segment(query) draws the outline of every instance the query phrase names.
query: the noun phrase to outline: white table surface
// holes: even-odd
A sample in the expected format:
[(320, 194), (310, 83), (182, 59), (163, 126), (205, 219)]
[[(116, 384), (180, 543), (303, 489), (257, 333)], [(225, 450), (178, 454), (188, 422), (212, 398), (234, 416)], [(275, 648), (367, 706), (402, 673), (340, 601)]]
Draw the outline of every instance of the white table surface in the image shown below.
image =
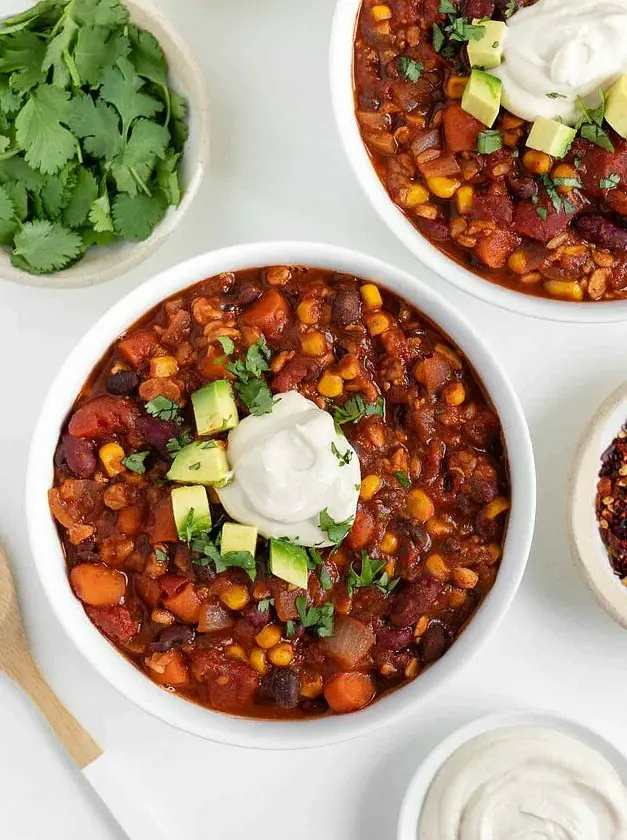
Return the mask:
[[(103, 746), (171, 838), (342, 840), (385, 840), (394, 836), (399, 803), (411, 774), (426, 749), (458, 725), (488, 711), (518, 707), (551, 707), (594, 726), (626, 751), (627, 634), (602, 614), (571, 565), (565, 530), (567, 477), (579, 436), (596, 405), (625, 378), (627, 326), (578, 327), (527, 320), (470, 299), (427, 271), (386, 231), (369, 206), (346, 163), (334, 127), (328, 93), (327, 52), (334, 0), (157, 0), (187, 36), (211, 82), (214, 111), (213, 156), (210, 173), (186, 223), (153, 258), (131, 274), (92, 290), (73, 292), (21, 288), (0, 281), (0, 462), (5, 480), (0, 483), (0, 535), (15, 563), (27, 629), (43, 670), (62, 699)], [(25, 463), (31, 431), (50, 379), (79, 337), (118, 298), (157, 271), (204, 250), (252, 239), (316, 239), (364, 250), (407, 269), (439, 289), (469, 317), (503, 361), (522, 400), (532, 434), (538, 467), (539, 505), (534, 546), (522, 587), (506, 620), (471, 665), (404, 723), (357, 742), (299, 753), (261, 753), (214, 744), (177, 732), (134, 707), (99, 676), (67, 639), (43, 596), (27, 546), (23, 497)], [(44, 726), (21, 695), (0, 678), (0, 836), (16, 840), (120, 840), (121, 835), (53, 743)]]

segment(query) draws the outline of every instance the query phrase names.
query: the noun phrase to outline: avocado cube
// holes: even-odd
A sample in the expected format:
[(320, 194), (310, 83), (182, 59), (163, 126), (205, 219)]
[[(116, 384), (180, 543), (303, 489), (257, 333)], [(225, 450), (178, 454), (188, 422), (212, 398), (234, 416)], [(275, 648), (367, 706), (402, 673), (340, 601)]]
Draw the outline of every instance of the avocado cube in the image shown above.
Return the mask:
[(307, 556), (306, 550), (288, 541), (271, 538), (270, 543), (270, 556), (269, 567), (272, 574), (291, 584), (300, 588), (306, 589), (308, 579)]
[(226, 380), (217, 380), (206, 385), (191, 395), (198, 435), (209, 435), (217, 432), (234, 428), (239, 421), (237, 408), (230, 383)]
[(535, 120), (526, 142), (528, 147), (558, 158), (564, 157), (576, 135), (576, 130), (556, 120), (540, 117)]
[(503, 44), (507, 31), (506, 24), (502, 21), (483, 21), (479, 19), (475, 19), (472, 24), (484, 26), (485, 32), (479, 40), (469, 40), (467, 47), (468, 57), (472, 67), (478, 67), (488, 70), (496, 67), (502, 62)]
[(230, 474), (229, 466), (223, 442), (214, 441), (194, 442), (183, 448), (176, 456), (166, 476), (168, 480), (188, 484), (198, 484), (210, 486), (223, 486), (228, 479)]
[(185, 532), (188, 525), (194, 526), (199, 530), (210, 530), (212, 522), (207, 493), (203, 486), (185, 486), (173, 488), (171, 492), (171, 500), (174, 518), (178, 534), (181, 539), (185, 539)]
[(625, 74), (620, 76), (614, 84), (608, 89), (606, 103), (605, 118), (609, 125), (622, 137), (627, 139), (627, 75)]
[(255, 558), (258, 532), (256, 527), (228, 522), (223, 525), (221, 539), (221, 554), (224, 555), (233, 552), (248, 552)]
[(501, 80), (484, 71), (473, 69), (463, 95), (461, 104), (462, 109), (474, 117), (488, 127), (492, 126), (499, 112), (501, 97)]

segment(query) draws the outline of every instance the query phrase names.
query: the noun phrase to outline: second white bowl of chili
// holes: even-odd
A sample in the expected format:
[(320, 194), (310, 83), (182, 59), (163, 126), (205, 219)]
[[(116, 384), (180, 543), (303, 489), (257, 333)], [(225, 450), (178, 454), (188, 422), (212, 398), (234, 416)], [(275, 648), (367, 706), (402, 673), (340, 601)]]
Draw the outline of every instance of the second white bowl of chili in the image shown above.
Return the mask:
[[(568, 200), (586, 209), (585, 230), (570, 238), (571, 225), (543, 238), (536, 231), (544, 225), (555, 225), (564, 213), (552, 209), (562, 200), (560, 190), (545, 187), (549, 166), (559, 185), (562, 162), (545, 155), (538, 160), (538, 175), (521, 164), (526, 149), (520, 137), (513, 148), (515, 172), (488, 176), (461, 169), (489, 156), (476, 154), (476, 141), (466, 146), (468, 131), (476, 138), (483, 126), (460, 107), (462, 86), (446, 92), (445, 84), (465, 83), (465, 68), (457, 78), (445, 59), (431, 48), (433, 21), (447, 22), (436, 2), (420, 2), (410, 6), (398, 0), (377, 4), (355, 0), (337, 0), (330, 50), (331, 96), (340, 137), (350, 163), (366, 195), (385, 224), (423, 264), (470, 295), (505, 309), (542, 319), (597, 324), (627, 319), (627, 263), (621, 251), (592, 245), (586, 232), (592, 224), (596, 237), (606, 238), (608, 217), (601, 215), (597, 198), (591, 210), (576, 188)], [(575, 176), (565, 180), (598, 190), (598, 179), (617, 169), (616, 155), (578, 137), (564, 163)], [(506, 146), (491, 156), (497, 168), (509, 156)], [(461, 138), (460, 153), (446, 141), (456, 132)], [(574, 168), (576, 155), (584, 156), (583, 175)], [(443, 120), (440, 110), (445, 100), (451, 116)], [(532, 235), (517, 235), (518, 228), (531, 231)], [(627, 235), (622, 228), (616, 233), (625, 242)], [(622, 151), (622, 139), (612, 135)], [(500, 188), (493, 194), (492, 182)]]
[[(442, 298), (412, 276), (365, 255), (328, 245), (288, 242), (241, 245), (196, 257), (163, 273), (130, 294), (114, 307), (88, 333), (71, 354), (59, 373), (43, 406), (33, 439), (27, 477), (27, 513), (33, 556), (45, 591), (67, 633), (88, 659), (116, 688), (138, 705), (172, 725), (205, 738), (247, 747), (282, 749), (310, 747), (351, 739), (407, 716), (422, 700), (470, 660), (503, 618), (522, 578), (533, 533), (535, 515), (535, 465), (528, 431), (519, 401), (499, 363), (476, 335), (472, 327)], [(329, 713), (329, 707), (337, 712), (346, 710), (346, 693), (341, 693), (338, 700), (337, 683), (333, 683), (339, 669), (353, 675), (350, 680), (359, 681), (361, 689), (367, 680), (370, 666), (356, 663), (338, 668), (327, 661), (327, 670), (318, 675), (324, 680), (324, 700), (321, 697), (317, 700), (318, 706), (312, 712), (309, 706), (300, 706), (288, 714), (283, 706), (268, 713), (268, 706), (239, 709), (239, 714), (222, 714), (213, 709), (225, 709), (224, 693), (214, 694), (210, 685), (208, 689), (209, 705), (213, 708), (204, 708), (197, 703), (191, 703), (173, 691), (165, 691), (139, 669), (145, 666), (152, 667), (155, 648), (135, 644), (125, 647), (126, 656), (121, 655), (94, 625), (93, 621), (111, 635), (111, 625), (107, 624), (110, 607), (105, 607), (104, 620), (101, 607), (93, 606), (94, 599), (87, 601), (92, 621), (70, 587), (63, 546), (72, 566), (72, 582), (78, 595), (83, 593), (82, 584), (86, 582), (76, 579), (83, 576), (75, 570), (99, 560), (94, 551), (102, 552), (109, 565), (114, 566), (106, 574), (115, 576), (118, 585), (120, 570), (126, 568), (128, 574), (133, 575), (122, 559), (122, 566), (104, 554), (105, 546), (90, 523), (94, 521), (91, 513), (76, 519), (67, 507), (75, 493), (86, 489), (98, 497), (103, 486), (109, 487), (107, 475), (95, 465), (95, 448), (91, 452), (84, 474), (86, 477), (77, 481), (72, 476), (81, 475), (82, 465), (73, 467), (74, 472), (67, 473), (68, 452), (63, 441), (59, 450), (59, 431), (66, 429), (68, 412), (72, 412), (69, 434), (78, 437), (86, 433), (78, 428), (87, 421), (93, 420), (93, 403), (104, 398), (96, 395), (91, 401), (83, 401), (78, 410), (71, 407), (98, 362), (120, 335), (125, 334), (132, 325), (169, 297), (185, 301), (184, 291), (204, 278), (219, 278), (207, 282), (207, 296), (211, 288), (215, 291), (217, 282), (226, 284), (227, 289), (235, 282), (232, 289), (238, 294), (232, 300), (246, 300), (249, 308), (238, 323), (243, 330), (251, 329), (252, 321), (263, 315), (264, 305), (258, 302), (272, 298), (276, 303), (277, 295), (285, 300), (282, 303), (285, 312), (284, 324), (291, 324), (291, 330), (310, 336), (311, 328), (302, 324), (301, 318), (308, 314), (302, 311), (296, 316), (296, 300), (289, 302), (294, 293), (289, 289), (284, 297), (279, 285), (285, 280), (285, 271), (291, 277), (307, 276), (305, 270), (293, 267), (310, 266), (309, 272), (342, 274), (345, 285), (357, 278), (367, 279), (366, 285), (376, 283), (380, 287), (388, 307), (400, 306), (395, 315), (376, 309), (368, 314), (368, 294), (363, 298), (367, 325), (360, 334), (369, 334), (376, 347), (382, 348), (383, 358), (392, 358), (386, 355), (385, 342), (394, 339), (394, 332), (399, 330), (395, 319), (404, 317), (402, 299), (411, 307), (416, 306), (420, 318), (424, 316), (426, 325), (431, 322), (442, 335), (446, 344), (438, 345), (440, 349), (429, 350), (427, 358), (440, 360), (434, 368), (433, 364), (415, 374), (423, 379), (421, 387), (442, 389), (442, 382), (436, 383), (429, 378), (437, 374), (437, 371), (448, 370), (448, 376), (454, 372), (449, 364), (458, 357), (458, 352), (468, 357), (471, 368), (463, 361), (461, 363), (471, 377), (475, 371), (500, 422), (503, 445), (507, 454), (508, 475), (501, 481), (501, 488), (511, 497), (511, 509), (502, 547), (502, 558), (496, 579), (488, 574), (489, 583), (486, 598), (481, 599), (472, 620), (463, 629), (443, 657), (441, 648), (437, 655), (442, 656), (415, 679), (405, 682), (399, 690), (384, 692), (378, 701), (339, 719)], [(466, 488), (471, 493), (468, 504), (473, 505), (473, 500), (493, 500), (477, 515), (487, 529), (484, 534), (503, 532), (493, 530), (489, 520), (492, 515), (501, 515), (495, 507), (504, 508), (494, 497), (496, 489), (493, 467), (492, 470), (477, 450), (475, 455), (470, 455), (472, 471), (483, 464), (483, 473), (473, 471), (473, 483)], [(461, 573), (458, 570), (453, 587), (442, 579), (438, 585), (438, 592), (459, 592), (458, 599), (463, 604), (463, 586), (473, 586), (477, 578), (468, 569)], [(162, 342), (172, 339), (172, 333), (166, 339), (163, 328), (168, 318), (176, 318), (180, 303), (170, 304), (153, 312)], [(277, 359), (281, 352), (282, 326), (276, 334), (277, 322), (276, 319), (265, 322), (264, 332)], [(392, 630), (405, 622), (407, 603), (402, 598), (404, 583), (393, 596), (396, 612), (392, 619)], [(294, 373), (294, 367), (276, 365), (273, 371), (272, 390), (289, 390), (296, 385), (276, 378)], [(69, 541), (63, 529), (58, 531), (48, 506), (48, 490), (55, 484), (51, 504), (58, 514), (60, 508), (64, 528), (76, 528), (74, 539)], [(250, 275), (259, 275), (259, 266), (287, 267), (264, 272), (266, 292), (257, 300), (259, 290), (252, 294)], [(436, 476), (440, 474), (437, 440), (429, 454), (425, 453), (423, 478), (427, 480), (427, 473), (436, 464)], [(196, 296), (191, 307), (196, 321), (212, 309), (208, 299)], [(468, 441), (475, 436), (477, 429), (472, 422), (477, 410), (470, 406), (470, 414), (466, 415), (464, 435), (458, 435), (458, 439)], [(223, 361), (219, 355), (230, 350), (228, 342), (224, 342), (226, 349), (219, 348), (217, 357), (202, 341), (203, 331), (199, 334), (199, 341), (207, 355), (203, 356), (203, 365), (211, 354), (210, 367)], [(341, 627), (343, 633), (349, 627), (339, 608), (342, 594), (337, 589), (332, 589), (333, 602), (336, 607), (336, 627)], [(145, 531), (159, 540), (166, 540), (165, 551), (174, 550), (167, 540), (177, 539), (162, 533), (158, 537), (154, 533), (155, 526), (154, 512), (151, 510)], [(290, 590), (279, 581), (280, 586), (271, 591), (276, 595), (272, 608), (278, 614)], [(432, 555), (429, 568), (435, 578), (442, 572), (447, 575), (446, 565), (440, 556)], [(251, 678), (251, 669), (241, 661), (242, 653), (248, 655), (250, 651), (239, 650), (238, 644), (227, 656), (232, 654), (239, 660), (236, 669), (241, 677), (242, 669), (246, 669), (247, 679)], [(448, 417), (457, 416), (455, 406), (459, 396), (457, 387), (450, 389), (451, 399), (447, 408), (440, 409)], [(191, 649), (190, 669), (196, 677), (208, 665), (203, 653), (201, 664), (194, 658), (197, 652)], [(488, 556), (492, 550), (486, 546), (480, 565), (486, 575), (489, 565), (500, 556), (498, 546), (491, 562)], [(314, 642), (317, 650), (321, 644), (326, 655), (333, 657), (338, 652), (329, 643), (333, 639), (323, 638)], [(337, 291), (331, 320), (348, 317), (345, 299), (336, 311)], [(116, 346), (124, 351), (116, 350), (116, 364), (130, 357), (135, 350), (120, 344)], [(320, 388), (320, 393), (328, 388), (321, 385), (321, 379), (317, 386), (298, 386), (316, 398), (323, 407), (326, 401), (313, 393), (312, 387)], [(386, 472), (385, 486), (394, 498), (401, 492), (401, 479), (398, 480), (399, 487), (395, 490)], [(405, 538), (406, 545), (413, 545), (416, 536), (423, 533), (414, 521), (410, 537)], [(419, 483), (420, 464), (412, 463), (409, 468), (412, 481)], [(284, 664), (280, 660), (285, 652), (285, 646), (281, 648), (281, 656), (267, 656), (280, 672)], [(128, 438), (110, 428), (109, 441), (112, 436), (128, 448)], [(385, 432), (379, 415), (371, 422), (361, 424), (366, 430), (375, 426)], [(346, 540), (349, 546), (357, 548), (360, 545), (354, 529)], [(168, 574), (167, 582), (175, 587), (171, 590), (178, 599), (179, 582), (171, 580), (176, 575)], [(388, 336), (380, 339), (381, 314), (386, 319)], [(413, 345), (416, 350), (427, 338), (418, 330)], [(470, 443), (462, 444), (458, 457), (463, 460), (470, 453), (463, 450), (473, 446)], [(163, 494), (163, 480), (156, 483), (150, 493)], [(231, 273), (247, 272), (241, 284), (234, 280)], [(181, 602), (168, 600), (168, 604), (175, 612), (180, 612)], [(430, 634), (432, 644), (442, 635), (441, 627)], [(385, 391), (388, 412), (396, 410), (390, 400), (393, 397)], [(376, 586), (357, 590), (359, 593), (374, 592), (375, 601), (380, 597), (375, 593)], [(159, 680), (159, 667), (171, 664), (160, 659), (153, 678)], [(368, 599), (361, 598), (362, 619), (367, 622), (362, 611), (367, 610)], [(238, 609), (238, 605), (221, 596), (223, 605), (228, 600), (229, 609)], [(147, 337), (145, 327), (133, 328), (132, 337), (144, 329), (144, 339)], [(97, 424), (92, 434), (96, 439), (103, 429)], [(209, 586), (215, 586), (215, 574), (209, 573)], [(142, 590), (147, 592), (153, 584), (144, 580)], [(369, 507), (363, 502), (368, 495), (363, 490), (360, 508)], [(141, 647), (139, 658), (135, 661), (139, 668), (130, 661)], [(373, 644), (373, 631), (368, 629), (369, 647)], [(204, 633), (204, 650), (212, 644)], [(111, 532), (111, 517), (108, 513), (107, 536)], [(263, 580), (268, 576), (261, 565), (259, 575)], [(432, 429), (431, 432), (423, 430), (428, 438), (437, 437)], [(371, 552), (377, 558), (381, 549), (375, 546)], [(290, 642), (290, 628), (286, 625), (284, 634)], [(226, 660), (221, 660), (220, 668), (231, 667)], [(480, 400), (479, 392), (473, 387), (474, 400)], [(58, 494), (65, 483), (70, 492)], [(430, 660), (424, 649), (421, 655), (426, 663)], [(301, 667), (302, 660), (298, 658), (292, 667)], [(493, 409), (482, 409), (487, 419)], [(85, 545), (86, 532), (79, 529), (89, 527), (88, 539)], [(120, 382), (116, 378), (114, 391), (119, 391)], [(420, 580), (425, 581), (423, 568), (419, 570)], [(129, 526), (128, 514), (125, 514), (126, 534)], [(245, 392), (237, 391), (246, 405)], [(255, 716), (263, 719), (247, 719), (242, 714)], [(288, 358), (305, 358), (288, 352)], [(470, 546), (456, 549), (464, 552), (465, 557)], [(405, 554), (400, 555), (402, 563), (408, 562)], [(485, 498), (486, 485), (493, 486)], [(89, 545), (89, 539), (96, 539), (95, 547)], [(123, 621), (137, 620), (129, 614)], [(264, 647), (257, 636), (255, 646)], [(141, 399), (146, 400), (146, 393), (140, 390)], [(340, 367), (343, 357), (341, 354), (336, 363)], [(155, 622), (143, 625), (147, 631)], [(361, 576), (365, 575), (362, 555)], [(228, 302), (223, 311), (232, 311)], [(277, 697), (283, 702), (285, 699), (279, 691)], [(104, 399), (111, 400), (111, 389)], [(409, 478), (401, 472), (403, 483)], [(360, 623), (357, 621), (350, 625), (350, 630)], [(154, 477), (154, 467), (147, 472)], [(412, 558), (421, 564), (423, 558)], [(408, 672), (408, 677), (414, 677), (414, 671)], [(127, 409), (132, 404), (123, 400)], [(256, 305), (255, 318), (251, 313)], [(383, 381), (390, 381), (387, 373)], [(99, 436), (98, 443), (101, 444), (104, 439)], [(411, 520), (403, 528), (412, 526)], [(112, 503), (112, 499), (107, 500), (107, 507)], [(346, 378), (346, 387), (352, 380)], [(468, 509), (466, 503), (459, 509)], [(234, 574), (243, 574), (238, 568)], [(454, 482), (453, 476), (445, 481)], [(176, 322), (188, 319), (179, 317)], [(134, 594), (126, 593), (131, 600)], [(377, 624), (377, 634), (382, 628)], [(329, 683), (336, 687), (329, 690)], [(245, 577), (236, 578), (245, 582)], [(364, 586), (364, 581), (355, 586)], [(165, 610), (160, 610), (159, 619)], [(207, 694), (199, 699), (206, 700)], [(378, 581), (384, 586), (384, 579)], [(250, 297), (256, 298), (251, 304)], [(160, 562), (160, 557), (152, 558)], [(252, 596), (257, 597), (253, 589)], [(349, 434), (354, 439), (352, 430)], [(358, 708), (358, 703), (351, 708)]]

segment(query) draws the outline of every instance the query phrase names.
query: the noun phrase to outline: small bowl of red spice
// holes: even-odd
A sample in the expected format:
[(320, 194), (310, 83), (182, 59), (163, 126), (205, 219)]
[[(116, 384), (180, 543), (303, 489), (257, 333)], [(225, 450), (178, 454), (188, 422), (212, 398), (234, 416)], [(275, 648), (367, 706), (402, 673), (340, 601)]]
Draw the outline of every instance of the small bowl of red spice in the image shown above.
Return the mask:
[(591, 421), (583, 437), (576, 460), (571, 483), (570, 532), (574, 550), (573, 557), (583, 574), (587, 584), (602, 606), (615, 621), (627, 628), (627, 382), (615, 391), (604, 401)]

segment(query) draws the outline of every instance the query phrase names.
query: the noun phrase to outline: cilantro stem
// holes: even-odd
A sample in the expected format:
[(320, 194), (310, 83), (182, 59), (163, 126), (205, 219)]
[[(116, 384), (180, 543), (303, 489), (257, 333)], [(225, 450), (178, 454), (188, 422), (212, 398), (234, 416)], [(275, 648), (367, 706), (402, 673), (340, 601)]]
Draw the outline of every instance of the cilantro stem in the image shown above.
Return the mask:
[(137, 183), (141, 191), (147, 195), (151, 197), (152, 194), (146, 184), (144, 183), (134, 167), (128, 167), (131, 174)]

